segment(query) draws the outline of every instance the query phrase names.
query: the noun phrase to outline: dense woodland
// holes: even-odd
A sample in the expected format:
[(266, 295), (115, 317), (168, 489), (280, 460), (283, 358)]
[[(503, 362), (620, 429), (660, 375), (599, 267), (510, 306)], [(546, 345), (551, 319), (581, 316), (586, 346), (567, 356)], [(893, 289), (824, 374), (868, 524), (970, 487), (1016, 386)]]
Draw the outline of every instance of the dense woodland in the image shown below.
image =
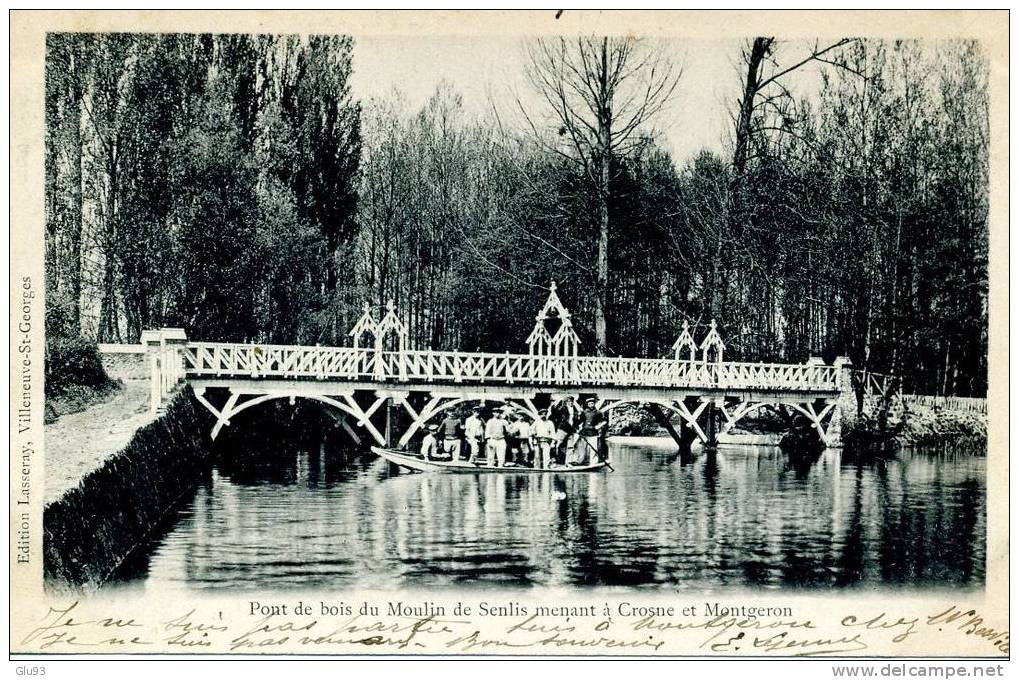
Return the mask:
[[(732, 90), (730, 134), (721, 149), (673, 158), (655, 134), (656, 124), (680, 110), (682, 64), (670, 64), (648, 43), (597, 38), (534, 43), (528, 76), (537, 96), (495, 104), (485, 116), (470, 115), (455, 89), (441, 84), (423, 108), (412, 111), (398, 92), (357, 102), (350, 91), (354, 40), (341, 36), (50, 34), (47, 42), (45, 196), (48, 333), (130, 343), (145, 327), (180, 326), (199, 339), (342, 345), (363, 304), (395, 300), (419, 348), (525, 352), (525, 338), (554, 278), (589, 354), (665, 357), (684, 319), (701, 330), (717, 318), (731, 359), (783, 361), (848, 354), (857, 367), (902, 375), (906, 392), (981, 396), (987, 387), (988, 63), (977, 43), (850, 40), (807, 46), (760, 38), (747, 40)], [(807, 68), (821, 84), (797, 93)]]

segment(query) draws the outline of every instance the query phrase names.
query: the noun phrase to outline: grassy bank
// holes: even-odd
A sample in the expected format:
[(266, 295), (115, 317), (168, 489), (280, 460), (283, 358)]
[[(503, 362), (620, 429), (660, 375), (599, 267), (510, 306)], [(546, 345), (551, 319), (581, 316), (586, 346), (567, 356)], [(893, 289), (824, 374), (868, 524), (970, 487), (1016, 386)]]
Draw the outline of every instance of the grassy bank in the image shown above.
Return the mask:
[(956, 411), (935, 407), (912, 404), (899, 414), (889, 413), (866, 414), (854, 420), (846, 430), (847, 442), (865, 445), (879, 445), (892, 448), (907, 446), (917, 447), (956, 442), (983, 444), (987, 439), (987, 421), (985, 415), (968, 411)]
[(122, 389), (122, 382), (111, 378), (105, 370), (96, 344), (82, 338), (55, 336), (47, 339), (45, 362), (45, 405), (44, 422), (51, 423), (63, 415), (80, 412), (95, 404), (107, 401)]

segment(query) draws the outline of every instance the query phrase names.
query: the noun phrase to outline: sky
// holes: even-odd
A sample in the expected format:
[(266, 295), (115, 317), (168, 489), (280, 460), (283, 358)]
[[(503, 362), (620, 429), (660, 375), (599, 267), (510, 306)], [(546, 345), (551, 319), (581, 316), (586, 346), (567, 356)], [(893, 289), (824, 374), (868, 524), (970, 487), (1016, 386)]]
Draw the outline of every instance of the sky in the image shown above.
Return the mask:
[[(465, 111), (479, 116), (494, 104), (503, 116), (516, 112), (515, 99), (518, 95), (526, 107), (540, 108), (540, 104), (525, 77), (526, 52), (524, 40), (518, 37), (464, 36), (355, 36), (352, 94), (363, 101), (388, 95), (394, 88), (402, 92), (411, 111), (421, 108), (444, 78), (462, 95)], [(684, 39), (662, 42), (662, 49), (683, 72), (672, 100), (653, 122), (661, 133), (662, 143), (680, 164), (704, 148), (723, 151), (731, 125), (728, 110), (739, 95), (740, 86), (738, 70), (741, 42), (737, 40), (709, 41)]]

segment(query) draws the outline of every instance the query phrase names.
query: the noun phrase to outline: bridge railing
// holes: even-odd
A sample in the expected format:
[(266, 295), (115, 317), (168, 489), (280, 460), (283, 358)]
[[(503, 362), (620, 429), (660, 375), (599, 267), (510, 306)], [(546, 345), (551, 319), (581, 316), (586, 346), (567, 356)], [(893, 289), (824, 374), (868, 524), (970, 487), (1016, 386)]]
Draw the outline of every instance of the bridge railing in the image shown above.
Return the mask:
[(877, 373), (866, 370), (853, 370), (853, 376), (856, 386), (860, 388), (864, 395), (888, 397), (900, 391), (901, 387), (901, 381), (896, 375)]
[(905, 404), (939, 408), (945, 410), (987, 414), (987, 402), (986, 398), (940, 396), (926, 395), (903, 394), (902, 399)]
[(314, 347), (276, 345), (261, 345), (226, 343), (189, 343), (182, 351), (185, 372), (190, 376), (221, 376), (263, 378), (267, 377), (284, 378), (315, 378), (320, 379), (340, 377), (349, 378), (374, 375), (375, 354), (371, 349), (361, 348)]
[(839, 391), (839, 371), (838, 367), (814, 364), (773, 364), (730, 362), (720, 363), (678, 360), (571, 356), (559, 357), (529, 355), (418, 350), (377, 352), (370, 348), (352, 348), (262, 345), (223, 343), (188, 343), (181, 351), (184, 372), (190, 377), (234, 377), (392, 381), (556, 385), (637, 385), (653, 387), (712, 387), (742, 389), (766, 389)]

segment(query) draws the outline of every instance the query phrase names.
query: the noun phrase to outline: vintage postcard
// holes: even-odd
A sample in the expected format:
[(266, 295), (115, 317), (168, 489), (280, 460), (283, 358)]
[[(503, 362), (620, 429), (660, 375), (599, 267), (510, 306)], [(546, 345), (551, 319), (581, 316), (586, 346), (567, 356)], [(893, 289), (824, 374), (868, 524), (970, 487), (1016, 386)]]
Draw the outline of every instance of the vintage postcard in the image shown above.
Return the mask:
[(655, 12), (551, 11), (12, 12), (11, 18), (10, 653), (21, 655), (341, 655), (953, 658), (993, 665), (1008, 657), (1008, 77), (1007, 12)]

